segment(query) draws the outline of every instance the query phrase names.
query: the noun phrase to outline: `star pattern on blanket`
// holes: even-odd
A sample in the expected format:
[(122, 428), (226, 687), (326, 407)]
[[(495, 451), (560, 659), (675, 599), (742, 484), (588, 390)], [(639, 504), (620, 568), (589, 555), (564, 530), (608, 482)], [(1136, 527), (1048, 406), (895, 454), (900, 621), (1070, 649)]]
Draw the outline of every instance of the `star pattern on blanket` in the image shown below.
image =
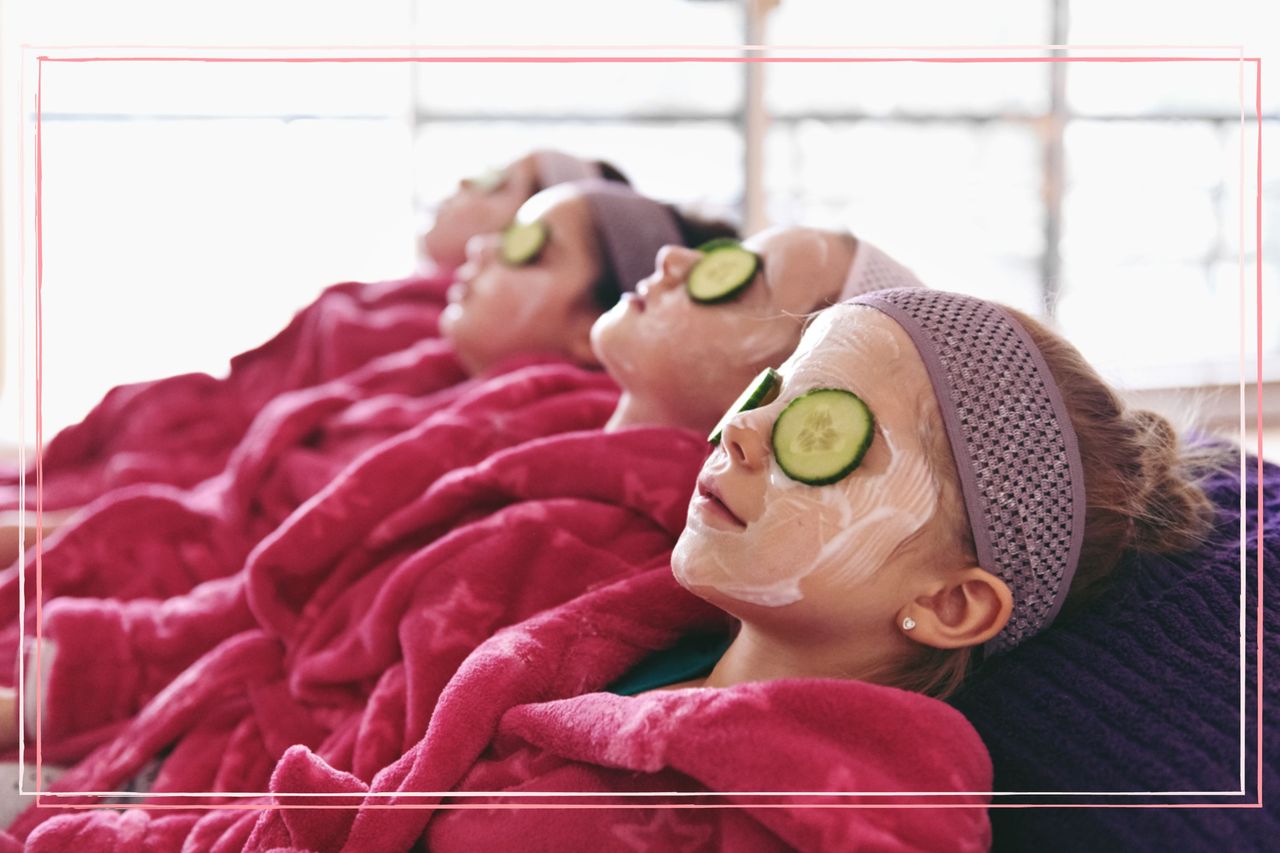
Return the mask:
[(658, 808), (649, 813), (642, 811), (636, 813), (643, 818), (641, 822), (620, 823), (611, 829), (611, 834), (631, 851), (698, 851), (708, 849), (715, 837), (715, 828), (704, 821), (696, 814), (674, 809), (664, 809)]
[(501, 614), (503, 608), (500, 603), (478, 596), (466, 581), (461, 579), (454, 582), (444, 600), (424, 607), (423, 617), (418, 623), (422, 632), (415, 637), (415, 644), (431, 652), (461, 646), (471, 650), (489, 630), (488, 625), (493, 618)]

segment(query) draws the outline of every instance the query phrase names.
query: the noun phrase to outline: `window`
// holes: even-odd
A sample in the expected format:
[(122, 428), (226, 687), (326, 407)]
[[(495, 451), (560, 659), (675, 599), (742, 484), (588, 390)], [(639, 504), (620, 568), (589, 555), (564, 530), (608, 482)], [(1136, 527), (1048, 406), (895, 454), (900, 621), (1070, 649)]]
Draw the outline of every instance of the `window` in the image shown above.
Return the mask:
[[(266, 341), (326, 285), (346, 279), (373, 280), (404, 276), (413, 269), (413, 221), (408, 110), (411, 75), (407, 67), (369, 64), (315, 65), (120, 62), (82, 64), (46, 62), (42, 72), (43, 223), (43, 437), (79, 419), (112, 386), (191, 371), (225, 374), (229, 357)], [(188, 18), (155, 1), (126, 3), (44, 2), (7, 7), (3, 30), (5, 238), (5, 376), (0, 392), (0, 445), (34, 444), (34, 336), (27, 322), (26, 434), (19, 437), (18, 326), (21, 308), (19, 163), (21, 42), (62, 44), (154, 42), (172, 44), (298, 44), (295, 22), (316, 15), (328, 28), (317, 41), (406, 30), (409, 5), (370, 4), (343, 27), (336, 4), (231, 4), (223, 16)], [(32, 317), (34, 243), (28, 230), (27, 317)], [(33, 191), (28, 172), (26, 214), (33, 215)], [(102, 49), (98, 55), (128, 55), (126, 50)], [(243, 23), (250, 18), (256, 24), (248, 38)]]
[[(413, 65), (46, 64), (45, 68), (45, 435), (76, 419), (112, 385), (190, 370), (223, 373), (227, 358), (264, 340), (325, 285), (340, 280), (396, 277), (411, 270), (415, 221), (459, 179), (533, 147), (552, 146), (612, 160), (644, 191), (706, 213), (845, 226), (895, 254), (935, 286), (969, 291), (1052, 317), (1112, 379), (1132, 387), (1232, 382), (1238, 371), (1237, 252), (1254, 264), (1251, 217), (1239, 247), (1239, 66), (1235, 63), (1043, 64), (804, 63), (466, 64), (436, 62)], [(842, 44), (1227, 44), (1280, 31), (1280, 12), (1242, 2), (1206, 10), (1194, 0), (1116, 6), (1101, 0), (995, 0), (981, 13), (947, 0), (867, 6), (839, 0), (629, 0), (602, 8), (589, 0), (548, 0), (514, 17), (506, 0), (254, 3), (234, 0), (199, 18), (155, 0), (100, 5), (82, 0), (48, 0), (5, 6), (3, 79), (5, 99), (16, 98), (20, 42), (200, 44), (264, 45), (339, 44), (448, 45), (558, 45), (558, 53), (626, 53), (620, 44), (736, 47), (759, 38), (776, 47)], [(0, 393), (0, 445), (16, 437), (17, 193), (5, 192), (6, 378)], [(1280, 305), (1280, 243), (1271, 227), (1264, 248), (1264, 300)], [(1280, 140), (1280, 85), (1264, 86), (1266, 145)], [(17, 183), (15, 110), (5, 110), (4, 180)], [(1280, 182), (1264, 184), (1264, 222), (1280, 221)], [(1280, 324), (1269, 323), (1265, 352), (1280, 355)], [(1254, 135), (1247, 131), (1244, 161), (1252, 163)]]

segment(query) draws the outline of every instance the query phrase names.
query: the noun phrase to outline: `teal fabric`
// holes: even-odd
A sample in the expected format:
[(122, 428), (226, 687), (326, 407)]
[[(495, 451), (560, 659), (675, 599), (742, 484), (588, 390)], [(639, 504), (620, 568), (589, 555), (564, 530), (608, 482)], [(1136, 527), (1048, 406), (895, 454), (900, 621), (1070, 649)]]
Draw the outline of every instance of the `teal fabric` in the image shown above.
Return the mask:
[(708, 675), (730, 644), (731, 639), (721, 635), (683, 637), (676, 646), (655, 653), (644, 659), (619, 679), (607, 687), (605, 691), (620, 695), (629, 696)]

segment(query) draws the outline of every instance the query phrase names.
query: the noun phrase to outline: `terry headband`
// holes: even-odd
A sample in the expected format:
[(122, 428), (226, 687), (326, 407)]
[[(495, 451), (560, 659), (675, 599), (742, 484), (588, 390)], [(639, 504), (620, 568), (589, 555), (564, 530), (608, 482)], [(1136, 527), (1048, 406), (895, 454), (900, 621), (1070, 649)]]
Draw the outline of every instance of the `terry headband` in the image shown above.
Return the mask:
[(979, 565), (1002, 579), (1012, 591), (1013, 609), (1007, 626), (984, 646), (989, 654), (1008, 650), (1046, 627), (1059, 612), (1078, 564), (1085, 524), (1085, 490), (1078, 441), (1060, 392), (1039, 350), (1015, 319), (995, 304), (969, 296), (916, 287), (865, 294), (850, 301), (876, 308), (895, 320), (909, 334), (925, 365), (938, 400), (958, 471)]
[(597, 179), (579, 183), (590, 207), (592, 219), (603, 246), (606, 260), (613, 273), (621, 292), (611, 294), (615, 302), (622, 292), (632, 291), (638, 282), (653, 272), (657, 252), (663, 245), (683, 245), (683, 239), (674, 214), (667, 206), (637, 193), (623, 184)]
[(901, 287), (924, 287), (923, 283), (908, 269), (873, 245), (861, 239), (857, 239), (854, 257), (837, 301), (846, 301), (868, 292)]
[(599, 169), (595, 164), (557, 150), (537, 150), (533, 155), (539, 179), (539, 185), (544, 189), (562, 183), (601, 177)]

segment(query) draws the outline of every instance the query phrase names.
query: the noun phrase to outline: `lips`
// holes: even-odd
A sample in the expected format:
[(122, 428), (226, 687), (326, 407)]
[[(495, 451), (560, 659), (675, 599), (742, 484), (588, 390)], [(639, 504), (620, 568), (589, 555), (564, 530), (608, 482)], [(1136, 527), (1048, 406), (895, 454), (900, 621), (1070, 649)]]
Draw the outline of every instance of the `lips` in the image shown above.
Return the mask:
[(715, 517), (720, 518), (739, 528), (744, 528), (748, 526), (726, 503), (714, 480), (705, 477), (699, 479), (697, 484), (696, 497), (700, 509)]
[(638, 292), (629, 292), (622, 295), (622, 299), (627, 303), (628, 307), (632, 307), (642, 313), (645, 309), (645, 297)]

